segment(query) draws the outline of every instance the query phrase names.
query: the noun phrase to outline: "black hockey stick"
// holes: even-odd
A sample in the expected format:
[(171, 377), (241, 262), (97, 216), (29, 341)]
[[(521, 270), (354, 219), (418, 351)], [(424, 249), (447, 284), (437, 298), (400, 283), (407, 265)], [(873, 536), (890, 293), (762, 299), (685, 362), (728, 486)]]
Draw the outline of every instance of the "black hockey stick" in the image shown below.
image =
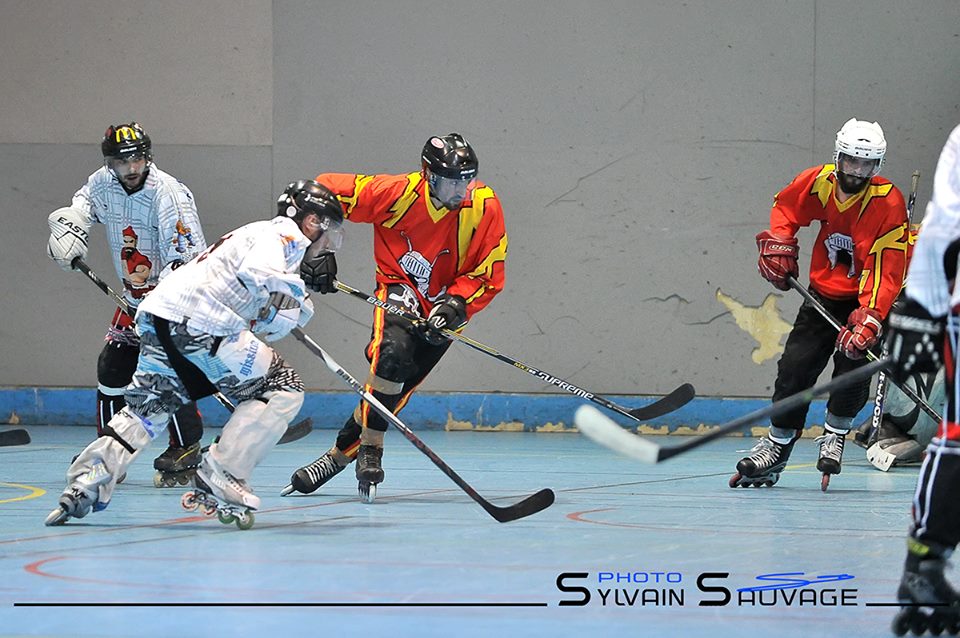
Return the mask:
[[(82, 272), (96, 285), (115, 302), (122, 312), (132, 318), (136, 315), (135, 311), (125, 299), (117, 293), (86, 264), (81, 257), (75, 257), (71, 263), (73, 268)], [(308, 417), (290, 426), (278, 442), (280, 444), (292, 442), (304, 437), (312, 431), (312, 418)], [(232, 413), (235, 409), (233, 403), (223, 393), (217, 392), (212, 396), (225, 408)]]
[[(793, 277), (788, 274), (787, 279), (788, 284), (800, 293), (818, 312), (828, 322), (839, 332), (843, 330), (843, 326), (828, 311), (819, 300), (814, 297), (810, 291), (801, 284)], [(904, 383), (899, 383), (893, 380), (903, 393), (932, 418), (938, 423), (943, 419), (919, 394)], [(867, 349), (866, 358), (870, 361), (874, 362), (884, 358)]]
[(31, 442), (31, 440), (27, 430), (21, 428), (19, 429), (10, 430), (0, 432), (0, 447), (25, 445)]
[[(683, 407), (695, 397), (695, 389), (691, 384), (686, 383), (676, 388), (672, 392), (645, 406), (628, 410), (603, 397), (578, 387), (564, 380), (505, 355), (492, 348), (454, 331), (444, 329), (440, 331), (449, 339), (461, 342), (470, 347), (511, 365), (561, 389), (639, 422), (662, 416)], [(395, 315), (416, 323), (423, 321), (418, 315), (353, 288), (339, 281), (335, 281), (337, 289)]]
[[(882, 422), (883, 407), (886, 394), (887, 374), (882, 370), (878, 376), (870, 429), (866, 437), (865, 446), (869, 449), (876, 441), (879, 435)], [(907, 221), (906, 232), (908, 236), (908, 242), (911, 229), (914, 206), (916, 201), (920, 171), (915, 169), (911, 177), (911, 188), (906, 206)], [(887, 453), (882, 460), (876, 460), (868, 455), (870, 462), (883, 471), (887, 471), (895, 458)], [(886, 342), (881, 350), (881, 356), (887, 356)]]
[(392, 424), (409, 441), (428, 458), (459, 487), (497, 521), (503, 523), (526, 517), (543, 510), (553, 504), (555, 496), (551, 489), (543, 489), (515, 504), (505, 507), (497, 507), (485, 499), (434, 452), (404, 423), (368, 391), (298, 326), (292, 330), (291, 334), (312, 352), (323, 360), (327, 368), (342, 379), (378, 413)]
[(741, 430), (764, 419), (781, 414), (811, 402), (815, 397), (835, 391), (867, 378), (889, 365), (889, 360), (884, 359), (869, 363), (819, 385), (790, 396), (721, 425), (705, 435), (690, 437), (689, 441), (673, 446), (662, 446), (649, 439), (629, 432), (592, 406), (581, 406), (576, 413), (574, 419), (579, 431), (599, 444), (647, 464), (655, 464), (704, 445), (724, 435)]

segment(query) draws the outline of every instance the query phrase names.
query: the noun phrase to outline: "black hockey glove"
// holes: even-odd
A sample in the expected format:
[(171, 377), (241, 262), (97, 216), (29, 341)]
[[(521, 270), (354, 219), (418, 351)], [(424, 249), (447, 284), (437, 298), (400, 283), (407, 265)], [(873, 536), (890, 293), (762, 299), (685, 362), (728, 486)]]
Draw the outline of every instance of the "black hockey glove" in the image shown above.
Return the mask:
[(301, 262), (300, 275), (306, 285), (309, 289), (322, 294), (337, 293), (336, 285), (337, 265), (334, 252), (323, 251), (318, 254), (314, 254), (308, 249)]
[(449, 295), (433, 307), (426, 320), (422, 321), (419, 325), (422, 338), (432, 345), (440, 345), (448, 341), (441, 330), (456, 331), (465, 325), (467, 321), (465, 299), (456, 295)]
[(945, 317), (934, 318), (921, 304), (905, 296), (888, 318), (890, 330), (886, 343), (892, 362), (890, 373), (892, 377), (900, 382), (905, 381), (910, 374), (917, 372), (936, 372), (943, 363), (943, 330)]

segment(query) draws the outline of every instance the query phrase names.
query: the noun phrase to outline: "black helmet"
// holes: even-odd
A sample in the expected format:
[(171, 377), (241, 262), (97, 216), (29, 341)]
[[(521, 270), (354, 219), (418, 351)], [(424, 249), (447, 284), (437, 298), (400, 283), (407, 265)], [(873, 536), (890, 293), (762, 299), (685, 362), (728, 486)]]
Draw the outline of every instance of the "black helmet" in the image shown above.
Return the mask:
[(472, 179), (476, 177), (478, 172), (478, 161), (475, 153), (467, 141), (458, 133), (450, 133), (444, 136), (433, 136), (424, 145), (422, 153), (422, 166), (429, 169), (433, 173), (442, 177), (453, 179)]
[[(320, 243), (325, 250), (336, 251), (342, 242), (343, 230), (342, 231), (343, 211), (341, 203), (329, 189), (313, 180), (299, 180), (288, 185), (277, 201), (277, 215), (293, 219), (307, 236), (314, 240), (315, 244)], [(311, 214), (316, 214), (319, 218), (319, 224), (308, 220), (305, 225), (305, 219)], [(314, 237), (312, 233), (319, 231), (319, 237)]]
[(336, 223), (343, 223), (343, 210), (340, 202), (332, 192), (324, 186), (313, 180), (300, 180), (287, 185), (277, 202), (278, 210), (277, 215), (288, 217), (299, 223), (309, 213), (315, 213), (322, 218), (326, 216)]
[(102, 140), (101, 148), (104, 158), (114, 158), (121, 159), (139, 156), (145, 157), (148, 161), (152, 161), (152, 146), (150, 138), (138, 122), (132, 122), (128, 124), (112, 125), (106, 129)]

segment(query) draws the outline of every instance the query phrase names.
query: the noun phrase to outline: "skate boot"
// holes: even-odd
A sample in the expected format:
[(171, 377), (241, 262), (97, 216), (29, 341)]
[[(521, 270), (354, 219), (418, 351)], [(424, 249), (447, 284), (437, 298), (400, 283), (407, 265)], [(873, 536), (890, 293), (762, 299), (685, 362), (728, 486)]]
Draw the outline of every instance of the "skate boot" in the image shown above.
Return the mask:
[(346, 468), (347, 464), (341, 464), (333, 450), (330, 450), (316, 460), (294, 472), (288, 485), (281, 492), (281, 496), (286, 496), (296, 491), (303, 494), (309, 494), (315, 491)]
[(373, 503), (376, 497), (377, 484), (381, 483), (384, 478), (384, 472), (382, 468), (382, 462), (383, 448), (372, 445), (360, 445), (357, 457), (356, 476), (358, 480), (358, 490), (362, 502), (369, 504)]
[(219, 521), (224, 524), (236, 523), (237, 527), (242, 530), (250, 529), (255, 522), (253, 511), (260, 507), (260, 498), (254, 494), (247, 482), (232, 475), (216, 462), (209, 452), (203, 458), (196, 470), (194, 478), (196, 489), (186, 492), (181, 499), (181, 504), (187, 511), (194, 511), (200, 508), (205, 516), (217, 515)]
[(892, 621), (891, 628), (895, 635), (902, 636), (909, 631), (918, 636), (929, 630), (930, 634), (935, 636), (944, 632), (955, 636), (960, 630), (960, 597), (945, 578), (944, 571), (946, 561), (943, 556), (923, 558), (910, 551), (907, 557), (901, 582), (898, 589), (897, 595), (901, 608)]
[(821, 482), (821, 491), (827, 491), (831, 476), (841, 472), (841, 463), (845, 440), (847, 433), (829, 430), (825, 430), (824, 434), (814, 440), (819, 443), (819, 456), (816, 468), (822, 473)]
[(781, 473), (785, 467), (793, 448), (796, 438), (787, 444), (778, 443), (764, 435), (750, 451), (749, 455), (741, 459), (737, 464), (737, 471), (729, 480), (729, 487), (771, 487), (777, 483)]
[(199, 442), (184, 448), (170, 446), (159, 456), (154, 461), (154, 467), (156, 471), (154, 478), (154, 486), (158, 488), (171, 487), (190, 484), (201, 460), (201, 448)]
[(104, 510), (107, 505), (99, 503), (99, 486), (109, 482), (111, 477), (102, 462), (98, 462), (86, 473), (77, 478), (74, 483), (68, 486), (59, 498), (57, 509), (51, 511), (44, 521), (46, 526), (62, 525), (70, 518), (84, 518), (91, 510), (95, 512)]

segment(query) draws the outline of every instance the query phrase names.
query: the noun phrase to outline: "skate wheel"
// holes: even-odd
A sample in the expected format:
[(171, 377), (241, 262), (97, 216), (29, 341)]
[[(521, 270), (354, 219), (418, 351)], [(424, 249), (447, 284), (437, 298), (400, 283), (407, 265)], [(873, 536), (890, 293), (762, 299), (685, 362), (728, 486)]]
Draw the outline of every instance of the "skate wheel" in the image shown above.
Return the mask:
[(181, 506), (188, 511), (194, 511), (198, 509), (199, 503), (196, 493), (192, 491), (188, 491), (181, 496)]
[(933, 614), (928, 621), (927, 631), (934, 636), (939, 636), (946, 628), (946, 627), (942, 619), (935, 614)]
[(358, 491), (362, 502), (366, 504), (371, 504), (375, 502), (377, 485), (378, 484), (361, 481), (358, 485)]
[(201, 507), (203, 515), (210, 517), (214, 516), (218, 511), (216, 505), (209, 503), (202, 503)]
[(185, 486), (191, 484), (191, 476), (188, 474), (184, 474), (177, 477), (176, 482), (180, 485)]
[(918, 636), (922, 635), (925, 631), (927, 627), (927, 616), (921, 612), (916, 612), (911, 618), (909, 624), (911, 632)]
[(64, 524), (68, 518), (66, 511), (61, 507), (58, 506), (55, 510), (51, 511), (45, 519), (45, 526), (55, 526)]
[(241, 530), (247, 530), (253, 527), (255, 520), (254, 513), (250, 511), (246, 511), (239, 514), (235, 519), (237, 527)]
[(742, 477), (739, 472), (730, 477), (728, 483), (729, 487), (734, 488), (738, 487), (740, 485), (740, 481)]
[(821, 478), (821, 491), (826, 492), (828, 488), (830, 480), (830, 474), (823, 474)]
[(217, 517), (220, 523), (228, 525), (233, 523), (238, 519), (234, 515), (228, 512), (222, 511), (217, 511)]

